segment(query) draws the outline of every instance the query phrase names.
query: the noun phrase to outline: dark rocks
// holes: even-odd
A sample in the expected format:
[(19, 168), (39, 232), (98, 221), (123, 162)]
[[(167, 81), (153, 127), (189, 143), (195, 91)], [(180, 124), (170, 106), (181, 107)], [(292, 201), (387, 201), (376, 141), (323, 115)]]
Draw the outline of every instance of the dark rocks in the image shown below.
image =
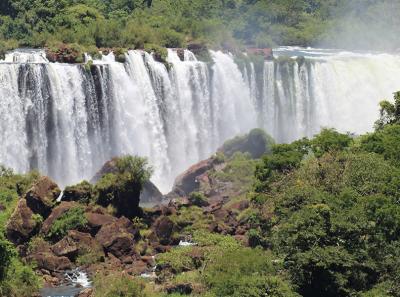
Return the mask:
[(90, 181), (90, 183), (94, 184), (98, 182), (104, 175), (111, 173), (116, 173), (117, 171), (117, 162), (118, 158), (114, 158), (106, 162)]
[(200, 176), (209, 170), (213, 168), (214, 160), (211, 158), (200, 162), (192, 166), (187, 170), (176, 178), (172, 192), (177, 195), (183, 197), (188, 195), (192, 192), (199, 190), (199, 186), (200, 184), (198, 178)]
[(93, 186), (89, 183), (85, 181), (84, 181), (79, 184), (74, 186), (66, 187), (63, 193), (62, 200), (63, 201), (76, 201), (82, 203), (88, 203), (91, 201), (93, 193)]
[(143, 203), (161, 203), (163, 200), (163, 195), (160, 191), (151, 181), (148, 181), (144, 183), (142, 192), (141, 193), (140, 198), (140, 202)]
[(46, 55), (47, 59), (51, 62), (68, 63), (72, 64), (75, 63), (83, 63), (84, 61), (84, 53), (76, 46), (71, 45), (62, 43), (61, 43), (54, 47), (50, 48), (46, 48)]
[(44, 222), (42, 226), (41, 232), (46, 235), (50, 230), (51, 227), (54, 222), (69, 210), (74, 207), (78, 205), (77, 203), (73, 202), (61, 202), (61, 204), (53, 209), (53, 210), (50, 215)]
[(85, 254), (90, 252), (93, 255), (95, 255), (99, 258), (104, 255), (103, 250), (99, 243), (89, 234), (80, 232), (75, 230), (70, 230), (66, 236), (52, 247), (53, 253), (57, 256), (67, 256), (71, 261), (75, 259), (77, 255)]
[(189, 295), (192, 293), (193, 289), (192, 284), (188, 283), (179, 283), (177, 284), (173, 284), (169, 285), (164, 289), (166, 290), (168, 294), (174, 294), (185, 295)]
[(238, 136), (230, 140), (226, 141), (223, 145), (218, 151), (223, 152), (226, 156), (231, 157), (235, 152), (249, 153), (252, 158), (259, 158), (263, 155), (270, 152), (274, 141), (272, 137), (267, 134), (264, 130), (260, 129), (253, 129), (247, 134), (242, 136)]
[(59, 257), (49, 252), (41, 252), (36, 254), (35, 254), (28, 257), (29, 262), (30, 261), (34, 261), (37, 266), (39, 269), (43, 269), (54, 272), (55, 271), (62, 271), (71, 269), (73, 265), (67, 257)]
[(187, 45), (188, 49), (189, 50), (194, 53), (198, 60), (199, 59), (201, 61), (211, 63), (213, 62), (213, 60), (207, 47), (206, 44), (202, 43), (191, 43)]
[(176, 50), (178, 56), (181, 61), (184, 61), (185, 57), (185, 50), (181, 48), (180, 48)]
[(7, 238), (12, 242), (17, 245), (22, 244), (26, 242), (39, 231), (40, 227), (40, 215), (37, 219), (31, 209), (27, 205), (26, 199), (20, 199), (16, 208), (14, 212), (8, 222), (6, 229)]
[(28, 191), (25, 196), (28, 206), (33, 212), (42, 215), (45, 219), (50, 214), (51, 210), (55, 203), (61, 192), (59, 188), (50, 178), (45, 176), (40, 178)]
[(98, 213), (88, 212), (84, 214), (86, 218), (87, 219), (89, 228), (93, 231), (91, 231), (92, 234), (96, 234), (100, 228), (104, 225), (114, 222), (118, 219), (110, 215)]
[(132, 255), (135, 253), (134, 246), (134, 238), (138, 235), (138, 231), (128, 219), (123, 217), (114, 222), (103, 225), (99, 231), (96, 235), (96, 239), (104, 248), (107, 252), (112, 254), (117, 257), (120, 258), (127, 255)]
[[(162, 194), (159, 190), (150, 180), (144, 183), (142, 191), (140, 195), (140, 202), (145, 203), (158, 203), (162, 202), (163, 198)], [(109, 161), (107, 161), (91, 180), (90, 182), (93, 184), (97, 183), (105, 174), (114, 173), (118, 172), (117, 165), (118, 158), (114, 158)]]
[(259, 55), (264, 57), (265, 60), (271, 60), (273, 57), (273, 52), (272, 48), (248, 48), (247, 51), (247, 53), (255, 55)]
[(87, 288), (85, 289), (79, 293), (80, 294), (76, 297), (93, 297), (94, 295), (94, 290), (91, 288)]
[(171, 240), (172, 233), (173, 235), (175, 225), (173, 221), (169, 218), (165, 216), (161, 216), (163, 217), (158, 218), (154, 224), (153, 227), (154, 232), (158, 239), (161, 244), (166, 245), (171, 244), (172, 238)]

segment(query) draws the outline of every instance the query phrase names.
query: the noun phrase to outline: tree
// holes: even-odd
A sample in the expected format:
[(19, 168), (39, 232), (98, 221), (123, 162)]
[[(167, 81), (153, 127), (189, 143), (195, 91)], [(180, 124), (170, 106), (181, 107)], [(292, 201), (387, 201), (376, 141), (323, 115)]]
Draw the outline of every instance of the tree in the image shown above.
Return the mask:
[(386, 100), (381, 102), (380, 105), (381, 109), (380, 110), (380, 116), (379, 120), (375, 123), (375, 127), (378, 131), (379, 130), (383, 128), (387, 125), (398, 124), (400, 124), (400, 91), (394, 93), (394, 103), (392, 103)]

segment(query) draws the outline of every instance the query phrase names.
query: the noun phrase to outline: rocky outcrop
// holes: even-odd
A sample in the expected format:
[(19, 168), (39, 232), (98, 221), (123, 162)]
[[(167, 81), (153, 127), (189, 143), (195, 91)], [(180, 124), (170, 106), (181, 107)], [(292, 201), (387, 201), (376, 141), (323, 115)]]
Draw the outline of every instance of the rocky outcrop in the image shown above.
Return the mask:
[(90, 252), (92, 254), (98, 255), (99, 258), (102, 254), (104, 256), (102, 247), (100, 245), (91, 235), (87, 233), (83, 233), (75, 230), (70, 230), (66, 236), (61, 240), (51, 247), (53, 253), (57, 256), (65, 256), (72, 260), (73, 260), (79, 255), (85, 254)]
[(90, 212), (85, 213), (85, 215), (88, 222), (88, 225), (91, 230), (91, 234), (96, 234), (102, 226), (116, 221), (117, 219), (111, 215), (98, 213)]
[(85, 289), (79, 293), (80, 294), (76, 297), (94, 297), (94, 290), (92, 288), (89, 288)]
[(163, 201), (163, 195), (160, 191), (151, 181), (148, 181), (144, 183), (142, 192), (141, 193), (140, 198), (140, 202), (143, 203), (162, 203)]
[(138, 230), (134, 226), (130, 220), (124, 217), (122, 217), (114, 222), (103, 225), (99, 231), (96, 235), (96, 240), (103, 246), (107, 253), (112, 253), (116, 258), (121, 258), (128, 255), (135, 255), (134, 244), (134, 238), (139, 235)]
[(54, 272), (55, 271), (62, 271), (67, 270), (72, 268), (73, 266), (69, 259), (66, 257), (59, 257), (49, 252), (40, 252), (35, 254), (28, 257), (29, 262), (34, 262), (39, 269), (44, 269), (48, 271)]
[(81, 49), (80, 49), (76, 46), (69, 45), (67, 44), (61, 43), (56, 46), (50, 48), (46, 48), (46, 55), (47, 59), (51, 62), (68, 63), (72, 64), (75, 63), (80, 63), (84, 62), (84, 54)]
[(163, 245), (168, 245), (173, 243), (173, 239), (171, 238), (173, 234), (175, 226), (174, 222), (168, 217), (166, 216), (160, 216), (155, 222), (153, 226), (153, 231), (155, 236), (156, 235), (157, 237), (157, 241)]
[(247, 51), (247, 53), (255, 55), (259, 55), (263, 57), (264, 57), (265, 60), (269, 60), (273, 59), (273, 52), (272, 48), (248, 48)]
[[(145, 203), (161, 203), (163, 199), (163, 195), (160, 191), (150, 180), (144, 183), (142, 191), (140, 195), (140, 202)], [(116, 173), (118, 169), (116, 165), (118, 158), (113, 158), (105, 163), (99, 171), (95, 175), (90, 181), (93, 184), (97, 183), (104, 175), (111, 173)]]
[(168, 285), (165, 287), (165, 291), (169, 294), (188, 295), (192, 294), (193, 288), (192, 284), (188, 283), (179, 283), (177, 284), (172, 284)]
[(14, 212), (8, 222), (6, 229), (7, 238), (12, 242), (17, 245), (22, 244), (26, 242), (39, 231), (41, 222), (38, 219), (27, 205), (26, 199), (20, 199), (16, 208)]
[(209, 170), (213, 168), (215, 162), (213, 158), (209, 158), (211, 159), (204, 160), (192, 166), (187, 170), (176, 178), (172, 192), (166, 197), (170, 198), (174, 198), (174, 196), (183, 197), (188, 196), (191, 192), (199, 190), (200, 182), (199, 177), (205, 173)]
[(93, 194), (93, 188), (91, 184), (88, 182), (84, 181), (74, 186), (70, 186), (65, 188), (63, 192), (62, 201), (74, 201), (87, 204), (91, 201)]
[(48, 217), (44, 222), (41, 229), (41, 233), (45, 235), (49, 232), (51, 227), (54, 222), (69, 210), (74, 207), (78, 205), (77, 203), (73, 202), (61, 202), (61, 204), (54, 208), (51, 213)]
[(235, 152), (249, 153), (252, 158), (259, 158), (263, 155), (271, 152), (272, 145), (274, 144), (273, 138), (267, 134), (264, 130), (260, 129), (252, 129), (248, 134), (236, 137), (232, 139), (225, 142), (222, 147), (217, 150), (223, 152), (226, 156), (231, 157)]
[(28, 207), (35, 213), (42, 215), (42, 217), (47, 218), (51, 211), (51, 210), (55, 203), (61, 192), (57, 184), (48, 177), (44, 176), (39, 179), (28, 191), (25, 196), (27, 203)]
[(198, 60), (205, 62), (212, 63), (213, 61), (212, 56), (211, 58), (210, 52), (207, 47), (206, 44), (202, 43), (189, 43), (187, 47), (189, 48), (187, 49), (194, 53)]

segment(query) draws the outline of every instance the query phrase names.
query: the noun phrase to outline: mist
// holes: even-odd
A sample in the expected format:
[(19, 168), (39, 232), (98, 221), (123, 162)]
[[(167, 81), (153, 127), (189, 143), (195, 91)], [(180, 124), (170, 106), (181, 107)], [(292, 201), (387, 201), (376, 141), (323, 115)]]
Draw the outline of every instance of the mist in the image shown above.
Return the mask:
[(396, 0), (389, 0), (385, 1), (379, 0), (353, 0), (349, 1), (344, 1), (330, 12), (332, 17), (328, 24), (326, 31), (324, 32), (317, 43), (318, 47), (330, 47), (354, 50), (367, 50), (400, 51), (400, 1)]

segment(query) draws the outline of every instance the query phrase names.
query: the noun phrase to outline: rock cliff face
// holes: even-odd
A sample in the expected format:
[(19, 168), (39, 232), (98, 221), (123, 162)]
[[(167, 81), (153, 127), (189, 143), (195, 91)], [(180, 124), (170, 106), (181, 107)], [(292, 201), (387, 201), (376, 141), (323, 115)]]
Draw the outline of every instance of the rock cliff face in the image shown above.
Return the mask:
[(261, 157), (262, 155), (270, 153), (274, 140), (261, 129), (253, 129), (247, 134), (238, 136), (225, 142), (218, 150), (216, 155), (191, 166), (191, 167), (176, 178), (174, 184), (172, 191), (166, 197), (170, 199), (181, 197), (188, 197), (192, 192), (201, 191), (209, 197), (222, 196), (231, 196), (236, 194), (231, 191), (232, 186), (229, 181), (219, 178), (217, 174), (224, 171), (226, 167), (228, 159), (233, 157), (237, 153), (248, 154), (249, 158), (256, 159)]
[(28, 207), (35, 213), (39, 214), (45, 218), (49, 215), (52, 207), (59, 196), (61, 191), (55, 182), (48, 177), (43, 177), (38, 180), (26, 194), (25, 197)]
[(7, 237), (10, 241), (17, 245), (26, 242), (29, 238), (33, 236), (38, 232), (40, 227), (40, 223), (35, 219), (33, 211), (27, 206), (26, 199), (23, 198), (19, 201), (17, 206), (6, 227), (6, 231)]

